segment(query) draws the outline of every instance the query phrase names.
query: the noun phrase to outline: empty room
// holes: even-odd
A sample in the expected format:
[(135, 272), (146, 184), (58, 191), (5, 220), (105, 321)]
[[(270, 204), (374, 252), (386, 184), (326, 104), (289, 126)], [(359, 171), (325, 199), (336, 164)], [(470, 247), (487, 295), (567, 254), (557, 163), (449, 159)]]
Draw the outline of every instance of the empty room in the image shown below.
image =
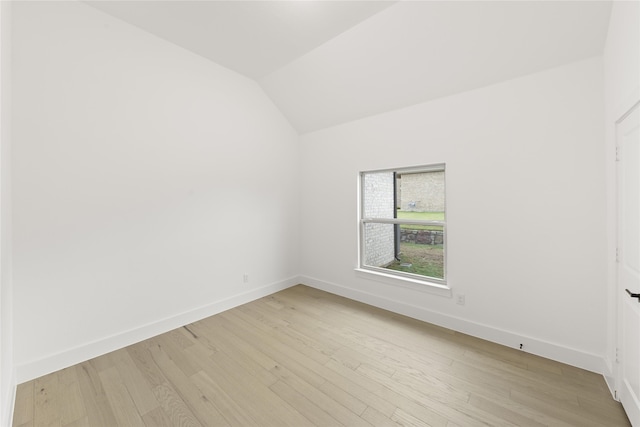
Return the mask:
[(640, 1), (162, 1), (1, 1), (0, 11), (0, 426), (639, 426), (640, 422)]

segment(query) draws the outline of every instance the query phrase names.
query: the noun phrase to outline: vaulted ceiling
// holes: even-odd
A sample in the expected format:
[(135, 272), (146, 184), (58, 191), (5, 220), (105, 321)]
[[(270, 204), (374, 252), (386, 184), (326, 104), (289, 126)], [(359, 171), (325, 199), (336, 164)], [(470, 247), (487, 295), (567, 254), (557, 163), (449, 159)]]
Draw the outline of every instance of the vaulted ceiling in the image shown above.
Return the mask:
[(610, 2), (588, 1), (348, 1), (86, 1), (92, 6), (257, 81), (298, 131), (303, 133), (469, 90), (601, 54), (605, 42), (611, 6)]

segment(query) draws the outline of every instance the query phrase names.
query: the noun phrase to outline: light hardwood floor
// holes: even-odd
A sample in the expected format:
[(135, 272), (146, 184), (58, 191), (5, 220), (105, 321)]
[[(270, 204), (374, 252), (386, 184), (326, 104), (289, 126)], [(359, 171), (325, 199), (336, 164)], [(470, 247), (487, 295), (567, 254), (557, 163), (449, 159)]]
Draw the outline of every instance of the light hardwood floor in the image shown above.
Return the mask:
[(612, 399), (600, 375), (480, 340), (300, 285), (131, 346), (19, 385), (13, 426), (294, 426), (530, 426), (629, 426), (622, 407)]

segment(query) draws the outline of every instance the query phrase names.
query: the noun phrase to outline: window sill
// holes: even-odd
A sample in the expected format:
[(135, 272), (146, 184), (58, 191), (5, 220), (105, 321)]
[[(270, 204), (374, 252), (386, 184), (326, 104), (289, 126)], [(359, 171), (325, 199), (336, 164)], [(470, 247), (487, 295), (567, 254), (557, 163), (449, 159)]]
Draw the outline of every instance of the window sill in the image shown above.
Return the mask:
[(363, 278), (395, 286), (399, 286), (422, 292), (438, 295), (450, 298), (452, 297), (452, 292), (450, 287), (446, 285), (421, 280), (413, 279), (361, 268), (356, 268), (355, 271), (356, 275)]

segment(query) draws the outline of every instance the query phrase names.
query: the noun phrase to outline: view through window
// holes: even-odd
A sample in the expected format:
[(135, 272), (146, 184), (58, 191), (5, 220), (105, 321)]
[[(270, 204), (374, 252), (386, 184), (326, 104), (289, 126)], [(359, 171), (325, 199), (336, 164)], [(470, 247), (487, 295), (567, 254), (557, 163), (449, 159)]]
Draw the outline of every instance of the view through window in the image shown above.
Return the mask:
[(443, 284), (445, 283), (445, 230), (446, 226), (445, 203), (445, 169), (444, 164), (415, 168), (365, 172), (361, 173), (361, 255), (360, 266), (365, 269), (378, 270), (397, 275)]

